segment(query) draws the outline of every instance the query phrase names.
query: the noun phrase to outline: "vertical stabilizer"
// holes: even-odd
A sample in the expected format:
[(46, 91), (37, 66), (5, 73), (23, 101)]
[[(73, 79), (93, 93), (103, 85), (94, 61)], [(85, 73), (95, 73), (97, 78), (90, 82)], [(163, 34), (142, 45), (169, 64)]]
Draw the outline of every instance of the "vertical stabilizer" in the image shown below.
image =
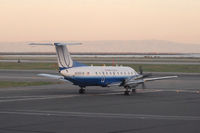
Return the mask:
[[(67, 45), (79, 45), (82, 43), (53, 43), (54, 47), (55, 46), (57, 57), (59, 69), (61, 70), (73, 67), (77, 67), (86, 66), (86, 65), (72, 60), (71, 56), (67, 48)], [(52, 43), (31, 43), (28, 45), (52, 45)]]
[(60, 70), (72, 67), (73, 65), (73, 61), (69, 52), (68, 51), (67, 46), (63, 44), (59, 43), (54, 43), (56, 50), (57, 57), (58, 61), (58, 65)]

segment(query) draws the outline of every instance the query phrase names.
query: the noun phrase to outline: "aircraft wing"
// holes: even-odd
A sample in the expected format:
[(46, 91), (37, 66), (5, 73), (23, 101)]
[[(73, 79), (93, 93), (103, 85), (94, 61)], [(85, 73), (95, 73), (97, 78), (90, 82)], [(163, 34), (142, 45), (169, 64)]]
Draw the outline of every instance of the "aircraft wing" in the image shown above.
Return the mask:
[(177, 76), (164, 76), (166, 77), (161, 77), (149, 78), (145, 78), (142, 80), (147, 81), (161, 80), (175, 78), (179, 77)]
[(58, 80), (63, 79), (65, 78), (62, 76), (50, 74), (37, 74), (40, 76), (46, 77), (54, 79), (60, 79)]
[(125, 84), (129, 86), (134, 85), (141, 84), (148, 81), (162, 80), (167, 79), (176, 78), (179, 76), (167, 76), (163, 77), (159, 77), (151, 78), (146, 78), (135, 80), (131, 80), (125, 83)]
[(66, 81), (70, 83), (72, 83), (67, 80), (65, 80), (63, 76), (50, 74), (38, 74), (38, 76), (41, 76), (53, 79), (61, 80), (62, 81)]

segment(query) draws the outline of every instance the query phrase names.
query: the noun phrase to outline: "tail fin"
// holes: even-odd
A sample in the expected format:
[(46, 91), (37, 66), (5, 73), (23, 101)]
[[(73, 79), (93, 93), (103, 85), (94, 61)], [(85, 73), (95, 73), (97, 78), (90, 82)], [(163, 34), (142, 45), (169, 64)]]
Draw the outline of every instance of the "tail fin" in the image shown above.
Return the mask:
[(60, 70), (72, 67), (73, 65), (73, 59), (72, 61), (71, 57), (70, 53), (69, 53), (67, 48), (66, 45), (58, 43), (54, 43), (55, 49), (56, 47), (56, 52), (57, 56), (58, 64)]
[[(78, 62), (73, 61), (69, 52), (66, 45), (79, 45), (82, 43), (55, 43), (52, 45), (54, 45), (56, 50), (57, 58), (58, 62), (59, 70), (61, 70), (73, 67), (82, 66), (87, 66)], [(32, 43), (29, 45), (51, 45), (53, 44), (47, 44), (49, 43), (44, 44), (40, 43)]]

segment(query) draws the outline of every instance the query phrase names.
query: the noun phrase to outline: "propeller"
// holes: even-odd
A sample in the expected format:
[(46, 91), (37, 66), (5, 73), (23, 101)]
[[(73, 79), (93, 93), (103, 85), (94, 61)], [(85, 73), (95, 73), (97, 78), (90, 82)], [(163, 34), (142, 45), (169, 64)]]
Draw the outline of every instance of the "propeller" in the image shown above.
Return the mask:
[(145, 83), (142, 83), (142, 89), (146, 89), (146, 87)]
[[(150, 73), (145, 74), (144, 75), (142, 66), (139, 66), (139, 72), (141, 76), (142, 74), (142, 78), (140, 79), (144, 79), (144, 78), (152, 76), (152, 74)], [(142, 83), (141, 84), (143, 89), (146, 89), (146, 86), (144, 82)]]
[(137, 87), (138, 85), (142, 85), (142, 88), (145, 89), (146, 89), (146, 86), (143, 80), (143, 79), (152, 75), (151, 73), (144, 74), (143, 71), (142, 66), (139, 66), (139, 75), (135, 77), (131, 77), (123, 80), (121, 84), (121, 86), (126, 86), (127, 84), (125, 83), (129, 83), (129, 81), (133, 80), (132, 83), (133, 85), (134, 83), (134, 87)]
[(139, 69), (140, 75), (143, 75), (143, 71), (142, 66), (139, 66)]
[(144, 78), (152, 76), (152, 74), (150, 73), (145, 74), (144, 75), (142, 66), (139, 66), (139, 72), (141, 76), (142, 74), (142, 78)]

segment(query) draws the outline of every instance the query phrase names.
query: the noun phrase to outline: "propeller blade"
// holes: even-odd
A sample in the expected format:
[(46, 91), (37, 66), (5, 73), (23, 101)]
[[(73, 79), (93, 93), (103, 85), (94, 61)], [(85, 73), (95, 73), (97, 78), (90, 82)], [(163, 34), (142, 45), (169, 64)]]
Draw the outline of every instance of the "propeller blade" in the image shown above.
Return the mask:
[(147, 73), (149, 74), (144, 74), (143, 77), (144, 78), (152, 76), (152, 73)]
[(145, 83), (142, 83), (142, 89), (146, 89), (146, 87)]
[(143, 75), (143, 71), (142, 66), (139, 66), (139, 69), (140, 75)]

